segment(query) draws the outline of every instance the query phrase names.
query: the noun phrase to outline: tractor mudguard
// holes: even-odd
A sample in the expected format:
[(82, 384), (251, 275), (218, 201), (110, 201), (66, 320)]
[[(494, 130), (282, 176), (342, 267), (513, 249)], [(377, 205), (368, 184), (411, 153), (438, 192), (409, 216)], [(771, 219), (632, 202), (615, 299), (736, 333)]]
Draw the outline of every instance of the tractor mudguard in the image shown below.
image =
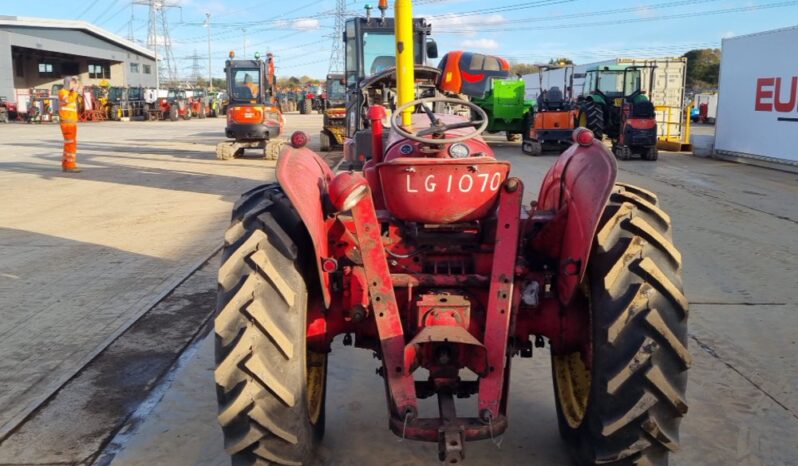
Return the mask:
[(594, 140), (590, 146), (573, 145), (563, 153), (547, 173), (542, 183), (535, 211), (553, 213), (553, 218), (533, 237), (532, 248), (549, 257), (559, 258), (558, 275), (558, 295), (563, 305), (568, 305), (584, 276), (597, 227), (614, 185), (617, 173), (615, 157), (598, 141)]
[(331, 291), (329, 274), (323, 272), (321, 265), (322, 258), (328, 257), (328, 246), (323, 203), (323, 199), (327, 192), (327, 185), (333, 177), (333, 173), (329, 166), (315, 153), (305, 147), (297, 148), (287, 145), (280, 154), (276, 169), (277, 180), (299, 215), (308, 232), (316, 258), (316, 262), (325, 308), (329, 308), (331, 300)]

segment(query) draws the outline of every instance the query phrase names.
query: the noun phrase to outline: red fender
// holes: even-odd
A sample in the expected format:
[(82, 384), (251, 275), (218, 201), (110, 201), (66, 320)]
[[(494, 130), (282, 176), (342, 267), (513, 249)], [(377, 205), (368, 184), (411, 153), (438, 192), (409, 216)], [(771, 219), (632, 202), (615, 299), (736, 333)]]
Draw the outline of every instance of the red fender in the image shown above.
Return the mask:
[(287, 145), (281, 153), (277, 163), (276, 176), (281, 187), (298, 213), (309, 234), (315, 253), (322, 293), (325, 307), (329, 308), (331, 300), (330, 281), (329, 275), (323, 272), (320, 261), (328, 256), (327, 232), (322, 199), (327, 192), (327, 186), (334, 175), (328, 164), (312, 151), (304, 147), (298, 149)]
[(533, 239), (533, 248), (547, 256), (560, 259), (558, 274), (558, 295), (563, 305), (569, 304), (577, 287), (584, 277), (596, 230), (614, 185), (617, 173), (617, 165), (614, 157), (601, 142), (595, 140), (588, 147), (574, 144), (563, 153), (547, 173), (543, 181), (535, 210), (548, 212), (554, 216)]

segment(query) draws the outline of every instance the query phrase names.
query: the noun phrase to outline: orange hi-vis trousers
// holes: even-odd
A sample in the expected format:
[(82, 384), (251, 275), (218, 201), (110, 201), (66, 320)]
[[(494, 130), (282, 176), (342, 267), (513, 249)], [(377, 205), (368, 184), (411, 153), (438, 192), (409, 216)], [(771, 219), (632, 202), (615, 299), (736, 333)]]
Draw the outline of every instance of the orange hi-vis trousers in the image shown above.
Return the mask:
[(59, 114), (64, 142), (62, 161), (62, 169), (76, 169), (77, 125), (78, 116), (77, 113), (77, 92), (65, 89), (59, 90)]
[(63, 147), (62, 164), (62, 169), (73, 169), (77, 167), (76, 161), (77, 139), (76, 141), (77, 133), (77, 123), (64, 123), (62, 122), (60, 126), (64, 141)]

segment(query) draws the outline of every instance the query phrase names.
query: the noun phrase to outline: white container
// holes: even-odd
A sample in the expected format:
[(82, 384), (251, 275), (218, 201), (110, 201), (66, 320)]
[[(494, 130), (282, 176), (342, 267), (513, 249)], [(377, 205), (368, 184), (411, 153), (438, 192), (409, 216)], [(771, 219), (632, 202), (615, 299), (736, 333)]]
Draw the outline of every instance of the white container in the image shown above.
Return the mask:
[(795, 143), (795, 136), (798, 132), (798, 90), (794, 84), (798, 79), (798, 27), (783, 29), (725, 39), (722, 43), (722, 54), (715, 148), (717, 155), (746, 158), (798, 165), (798, 149)]
[[(668, 135), (672, 138), (678, 138), (683, 134), (684, 116), (683, 112), (686, 75), (686, 58), (620, 58), (574, 66), (573, 96), (576, 97), (582, 94), (585, 80), (584, 75), (587, 70), (602, 66), (621, 65), (655, 66), (653, 80), (650, 68), (642, 71), (642, 89), (656, 107), (667, 107), (667, 109), (662, 108), (657, 111), (658, 131), (660, 136)], [(564, 69), (556, 69), (543, 72), (542, 80), (544, 90), (554, 86), (562, 87), (564, 82)], [(540, 92), (540, 79), (536, 72), (522, 77), (526, 84), (526, 97), (530, 99), (536, 99)]]

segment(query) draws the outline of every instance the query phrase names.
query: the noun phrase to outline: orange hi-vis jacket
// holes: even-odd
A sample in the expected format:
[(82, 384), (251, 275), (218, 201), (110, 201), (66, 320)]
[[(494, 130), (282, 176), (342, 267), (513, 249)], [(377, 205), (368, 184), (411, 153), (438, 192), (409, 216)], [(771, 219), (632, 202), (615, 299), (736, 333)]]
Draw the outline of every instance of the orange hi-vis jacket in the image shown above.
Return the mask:
[(77, 102), (78, 94), (79, 93), (65, 89), (59, 90), (59, 117), (61, 123), (77, 123), (78, 119), (77, 108)]

